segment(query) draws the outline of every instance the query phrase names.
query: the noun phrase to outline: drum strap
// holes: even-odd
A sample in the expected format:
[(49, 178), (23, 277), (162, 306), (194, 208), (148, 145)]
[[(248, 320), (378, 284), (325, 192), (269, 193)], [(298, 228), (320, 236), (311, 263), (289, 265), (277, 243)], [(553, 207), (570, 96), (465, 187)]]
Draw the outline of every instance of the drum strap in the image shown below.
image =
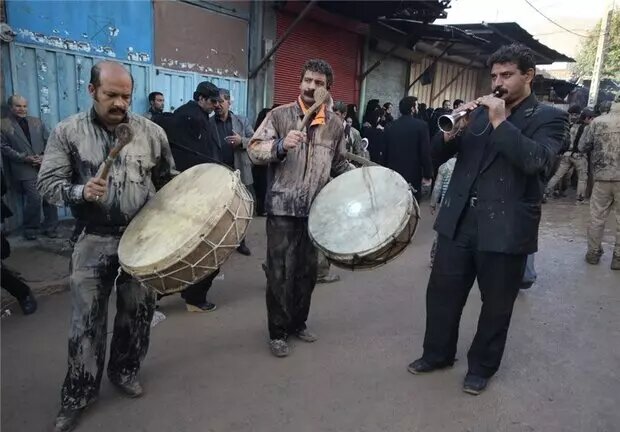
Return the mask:
[(119, 266), (117, 271), (117, 275), (115, 279), (114, 278), (114, 283), (113, 288), (114, 286), (114, 291), (116, 294), (117, 290), (117, 282), (122, 273), (122, 268), (123, 267)]

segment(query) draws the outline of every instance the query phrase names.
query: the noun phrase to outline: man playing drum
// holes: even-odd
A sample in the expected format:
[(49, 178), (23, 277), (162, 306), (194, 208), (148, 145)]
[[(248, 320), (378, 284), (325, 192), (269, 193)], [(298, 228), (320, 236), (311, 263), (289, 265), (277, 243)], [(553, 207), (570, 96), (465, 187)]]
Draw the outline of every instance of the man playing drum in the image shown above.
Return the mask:
[[(147, 352), (156, 296), (155, 291), (141, 286), (125, 274), (118, 273), (117, 247), (124, 228), (169, 176), (174, 163), (165, 133), (159, 126), (145, 118), (128, 112), (132, 97), (133, 77), (119, 62), (103, 61), (93, 66), (88, 89), (93, 101), (93, 109), (72, 116), (58, 124), (49, 139), (38, 179), (38, 189), (45, 199), (56, 205), (68, 204), (79, 221), (85, 222), (86, 228), (75, 245), (71, 261), (70, 285), (72, 298), (72, 315), (69, 339), (68, 370), (61, 393), (61, 409), (56, 420), (56, 432), (73, 430), (83, 410), (96, 400), (102, 376), (106, 353), (108, 300), (113, 286), (118, 285), (115, 322), (108, 368), (109, 381), (128, 397), (138, 397), (143, 393), (137, 378), (140, 365)], [(116, 145), (114, 130), (123, 122), (133, 130), (133, 137), (113, 162), (107, 179), (100, 179), (101, 167), (111, 148)]]
[(267, 190), (266, 202), (267, 222), (267, 291), (266, 296), (271, 353), (279, 358), (289, 355), (288, 335), (294, 335), (306, 342), (314, 342), (318, 338), (307, 330), (306, 325), (311, 299), (317, 276), (317, 252), (308, 235), (308, 217), (312, 201), (330, 178), (354, 168), (344, 159), (345, 139), (342, 121), (323, 105), (316, 114), (305, 132), (298, 130), (305, 114), (314, 102), (314, 90), (324, 86), (328, 91), (333, 81), (332, 67), (323, 60), (308, 60), (303, 67), (300, 82), (300, 95), (296, 101), (272, 110), (255, 133), (248, 146), (248, 153), (254, 164), (268, 164), (270, 184)]

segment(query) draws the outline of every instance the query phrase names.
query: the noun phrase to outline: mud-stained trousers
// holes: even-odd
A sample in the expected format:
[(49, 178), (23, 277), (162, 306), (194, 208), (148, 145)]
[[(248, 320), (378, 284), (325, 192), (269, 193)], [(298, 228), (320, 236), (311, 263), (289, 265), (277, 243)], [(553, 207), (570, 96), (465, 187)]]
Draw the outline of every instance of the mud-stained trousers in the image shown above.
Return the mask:
[[(99, 235), (83, 233), (76, 243), (72, 256), (70, 282), (72, 305), (72, 316), (69, 335), (68, 371), (61, 391), (61, 404), (63, 408), (75, 409), (82, 408), (93, 402), (97, 397), (103, 372), (106, 352), (107, 334), (108, 303), (119, 266), (117, 251), (120, 236)], [(155, 307), (156, 295), (153, 290), (144, 288), (123, 272), (117, 281), (117, 307), (108, 365), (108, 377), (112, 382), (125, 383), (133, 381), (146, 354), (149, 346), (150, 326)]]
[(567, 175), (573, 166), (577, 171), (578, 180), (577, 193), (577, 198), (584, 198), (586, 191), (588, 175), (587, 166), (587, 158), (580, 154), (571, 155), (571, 154), (567, 152), (562, 156), (560, 164), (554, 175), (549, 181), (546, 190), (546, 194), (551, 194), (556, 185)]
[(269, 334), (271, 339), (286, 339), (289, 335), (305, 329), (310, 307), (311, 297), (317, 278), (317, 251), (310, 240), (308, 232), (308, 218), (269, 216), (267, 220), (267, 284), (266, 301), (267, 305)]
[(602, 252), (602, 242), (606, 221), (612, 209), (615, 209), (616, 226), (615, 239), (615, 245), (613, 251), (613, 256), (620, 256), (620, 181), (595, 181), (590, 202), (590, 210), (591, 216), (590, 223), (587, 234), (588, 242), (588, 250)]

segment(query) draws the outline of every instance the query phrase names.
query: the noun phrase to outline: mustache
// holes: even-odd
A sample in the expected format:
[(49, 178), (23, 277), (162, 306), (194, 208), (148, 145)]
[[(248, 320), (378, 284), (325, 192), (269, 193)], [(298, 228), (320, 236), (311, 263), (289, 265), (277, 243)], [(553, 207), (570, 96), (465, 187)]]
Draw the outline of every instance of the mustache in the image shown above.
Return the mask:
[(120, 108), (112, 108), (108, 110), (108, 113), (113, 114), (126, 114), (127, 110)]
[(493, 95), (497, 97), (501, 97), (509, 92), (509, 91), (501, 86), (496, 86), (493, 90)]

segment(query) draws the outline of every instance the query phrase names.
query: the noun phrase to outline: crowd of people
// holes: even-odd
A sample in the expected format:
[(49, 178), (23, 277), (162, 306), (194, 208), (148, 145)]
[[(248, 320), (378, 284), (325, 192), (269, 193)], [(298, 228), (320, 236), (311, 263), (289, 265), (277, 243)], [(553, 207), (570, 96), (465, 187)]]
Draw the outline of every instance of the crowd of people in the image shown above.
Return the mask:
[[(157, 294), (118, 269), (117, 246), (126, 227), (147, 201), (174, 176), (200, 163), (218, 163), (239, 171), (241, 180), (256, 200), (258, 214), (266, 214), (266, 303), (270, 352), (278, 358), (290, 355), (289, 336), (311, 343), (319, 338), (306, 326), (314, 287), (319, 280), (331, 280), (308, 233), (308, 216), (314, 199), (331, 178), (357, 168), (345, 158), (347, 150), (398, 172), (411, 185), (418, 200), (435, 179), (430, 207), (437, 215), (431, 273), (427, 289), (427, 321), (422, 355), (407, 367), (412, 374), (422, 374), (454, 365), (461, 313), (476, 278), (483, 297), (479, 325), (468, 355), (468, 370), (462, 390), (475, 396), (483, 391), (499, 367), (505, 347), (513, 306), (526, 272), (528, 257), (536, 252), (543, 195), (572, 167), (583, 176), (585, 158), (589, 153), (594, 179), (586, 261), (596, 265), (602, 253), (602, 232), (607, 215), (616, 205), (617, 233), (611, 269), (620, 269), (620, 102), (609, 113), (594, 119), (588, 110), (570, 112), (574, 124), (569, 128), (569, 113), (539, 103), (531, 89), (535, 66), (533, 52), (519, 44), (502, 47), (489, 59), (491, 90), (501, 90), (502, 97), (484, 96), (467, 103), (446, 101), (432, 112), (411, 95), (398, 102), (398, 116), (391, 102), (369, 101), (360, 124), (356, 105), (333, 100), (322, 105), (303, 131), (298, 126), (314, 102), (315, 89), (334, 87), (332, 66), (322, 60), (308, 60), (301, 69), (298, 99), (261, 112), (254, 126), (234, 112), (230, 93), (207, 81), (199, 83), (191, 100), (171, 113), (164, 113), (164, 96), (160, 91), (149, 94), (150, 109), (143, 116), (130, 112), (134, 79), (120, 63), (107, 60), (93, 65), (89, 87), (93, 108), (62, 120), (49, 135), (41, 122), (27, 115), (27, 100), (14, 94), (9, 101), (10, 113), (2, 122), (2, 153), (9, 161), (10, 184), (18, 184), (24, 196), (25, 237), (30, 240), (40, 232), (53, 237), (56, 221), (48, 211), (42, 226), (41, 207), (68, 205), (77, 219), (70, 273), (72, 316), (69, 338), (68, 364), (55, 431), (72, 431), (86, 408), (96, 401), (104, 368), (107, 339), (107, 308), (112, 287), (117, 285), (117, 310), (107, 370), (110, 382), (129, 398), (144, 394), (137, 375), (148, 350), (151, 323), (157, 304)], [(189, 311), (206, 312), (216, 309), (206, 296), (219, 269), (205, 279), (187, 287), (181, 294)], [(126, 122), (134, 132), (132, 143), (124, 148), (125, 157), (116, 159), (107, 180), (99, 177), (102, 165), (115, 142), (114, 130)], [(433, 131), (439, 116), (453, 111), (469, 113), (453, 132)], [(33, 313), (31, 293), (13, 289), (25, 313)], [(560, 154), (560, 171), (546, 184)], [(583, 178), (579, 177), (578, 199), (584, 199)], [(237, 250), (244, 255), (252, 254), (244, 241)], [(3, 272), (2, 284), (10, 283)]]

